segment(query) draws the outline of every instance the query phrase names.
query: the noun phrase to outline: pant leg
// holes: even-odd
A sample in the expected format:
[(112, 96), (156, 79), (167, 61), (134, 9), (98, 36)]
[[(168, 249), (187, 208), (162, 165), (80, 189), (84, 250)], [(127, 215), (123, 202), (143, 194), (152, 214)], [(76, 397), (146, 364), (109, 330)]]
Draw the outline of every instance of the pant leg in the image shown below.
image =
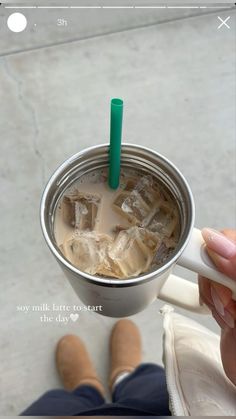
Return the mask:
[(152, 364), (141, 364), (136, 370), (121, 381), (115, 388), (113, 394), (113, 403), (118, 406), (123, 407), (127, 407), (131, 409), (137, 409), (144, 412), (160, 416), (170, 416), (171, 414), (169, 410), (169, 399), (166, 382), (164, 369), (158, 365)]
[(104, 399), (98, 391), (92, 386), (83, 385), (71, 392), (64, 390), (53, 390), (46, 393), (41, 397), (37, 400), (20, 415), (23, 416), (37, 416), (42, 415), (47, 416), (51, 415), (56, 416), (62, 416), (66, 415), (71, 416), (77, 415), (86, 410), (96, 408), (105, 403)]

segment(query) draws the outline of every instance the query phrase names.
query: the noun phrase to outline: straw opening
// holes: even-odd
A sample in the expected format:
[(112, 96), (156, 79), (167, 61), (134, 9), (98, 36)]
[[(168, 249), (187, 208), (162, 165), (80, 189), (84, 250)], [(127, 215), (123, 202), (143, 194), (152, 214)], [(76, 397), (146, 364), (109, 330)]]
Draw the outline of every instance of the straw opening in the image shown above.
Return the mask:
[(119, 106), (123, 106), (123, 100), (118, 98), (115, 98), (111, 100), (111, 104), (114, 105)]

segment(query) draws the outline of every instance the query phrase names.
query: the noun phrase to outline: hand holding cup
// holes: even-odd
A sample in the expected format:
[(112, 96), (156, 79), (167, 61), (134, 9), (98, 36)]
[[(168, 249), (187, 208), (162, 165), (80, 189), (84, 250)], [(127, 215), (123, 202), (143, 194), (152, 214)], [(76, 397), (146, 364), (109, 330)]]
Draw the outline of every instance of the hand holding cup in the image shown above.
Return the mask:
[[(210, 308), (213, 316), (221, 328), (221, 354), (223, 366), (226, 374), (231, 381), (236, 385), (236, 303), (232, 298), (232, 291), (222, 285), (212, 281), (199, 275), (199, 290), (201, 300)], [(220, 232), (206, 228), (202, 230), (202, 235), (206, 243), (207, 252), (219, 271), (236, 281), (236, 230), (225, 229)]]

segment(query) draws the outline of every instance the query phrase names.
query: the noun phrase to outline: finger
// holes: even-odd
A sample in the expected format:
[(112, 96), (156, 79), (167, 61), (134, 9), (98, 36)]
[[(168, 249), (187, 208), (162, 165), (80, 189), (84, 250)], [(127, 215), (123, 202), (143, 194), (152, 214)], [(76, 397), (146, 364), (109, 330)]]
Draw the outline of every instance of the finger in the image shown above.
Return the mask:
[(220, 256), (226, 259), (230, 259), (235, 258), (236, 260), (236, 242), (232, 240), (225, 235), (218, 231), (212, 230), (214, 229), (204, 228), (202, 231), (202, 235), (206, 243), (207, 247), (216, 253)]
[(208, 306), (210, 310), (215, 309), (222, 315), (223, 315), (226, 309), (233, 317), (236, 321), (236, 301), (232, 300), (231, 291), (227, 288), (215, 282), (203, 277), (199, 276), (199, 291), (200, 297), (203, 303), (204, 303)]
[(234, 329), (235, 327), (235, 320), (231, 314), (226, 310), (225, 311), (223, 315), (217, 312), (217, 310), (213, 309), (212, 312), (213, 317), (214, 317), (218, 324), (221, 328), (222, 329), (228, 328), (229, 329)]
[(235, 321), (236, 319), (236, 303), (235, 301), (231, 299), (227, 305), (225, 305), (225, 310), (231, 314)]
[[(236, 231), (232, 230), (223, 230), (222, 233), (209, 229), (204, 229), (202, 233), (207, 245), (206, 249), (210, 257), (218, 268), (218, 270), (225, 274), (229, 277), (236, 280), (236, 255), (234, 255), (234, 246), (236, 249)], [(199, 292), (202, 300), (215, 314), (214, 316), (222, 328), (222, 319), (232, 325), (236, 318), (236, 302), (232, 300), (232, 294), (231, 290), (224, 286), (213, 281), (211, 281), (205, 278), (199, 277)]]
[(236, 301), (232, 300), (230, 291), (228, 289), (205, 278), (199, 277), (199, 289), (200, 297), (203, 303), (204, 303), (208, 306), (210, 310), (215, 309), (219, 315), (224, 316), (228, 312), (232, 316), (235, 321), (236, 319)]
[(223, 319), (221, 317), (214, 308), (212, 311), (212, 315), (216, 321), (218, 325), (219, 325), (221, 329), (225, 329), (227, 326)]
[(203, 277), (199, 276), (199, 291), (202, 302), (206, 304), (211, 311), (213, 316), (221, 328), (229, 327), (231, 328), (235, 326), (236, 318), (236, 304), (232, 299), (224, 306), (220, 298), (221, 297), (221, 293), (218, 294), (214, 289), (213, 282)]
[[(232, 291), (228, 288), (220, 284), (203, 277), (199, 275), (199, 291), (201, 299), (207, 304), (213, 305), (212, 304), (216, 305), (218, 301), (218, 309), (220, 310), (220, 306), (222, 303), (225, 308), (232, 300)], [(229, 276), (233, 277), (234, 273), (229, 266), (225, 266), (225, 260), (221, 261), (215, 253), (209, 250), (209, 254), (213, 261), (216, 261), (215, 265), (218, 265), (218, 269), (225, 273)], [(218, 300), (217, 302), (217, 298), (216, 293), (218, 296)]]
[[(220, 309), (220, 304), (221, 304), (230, 311), (235, 318), (236, 302), (232, 300), (232, 291), (228, 288), (220, 284), (210, 280), (211, 284), (211, 296), (213, 296), (213, 302), (216, 307), (218, 302), (218, 309)], [(207, 250), (209, 255), (216, 265), (219, 270), (220, 271), (233, 279), (236, 279), (235, 271), (233, 263), (217, 255), (213, 252), (211, 250)]]
[(206, 304), (207, 304), (210, 309), (213, 307), (213, 303), (211, 293), (211, 285), (210, 280), (206, 278), (199, 275), (198, 280), (199, 292), (201, 300)]
[(215, 252), (213, 251), (207, 246), (206, 248), (207, 252), (214, 263), (218, 269), (220, 271), (229, 277), (236, 280), (236, 258), (234, 258), (230, 260), (225, 259), (224, 257), (220, 256)]
[(222, 235), (223, 234), (230, 239), (235, 242), (236, 242), (236, 230), (228, 229), (224, 229), (222, 230), (221, 231)]

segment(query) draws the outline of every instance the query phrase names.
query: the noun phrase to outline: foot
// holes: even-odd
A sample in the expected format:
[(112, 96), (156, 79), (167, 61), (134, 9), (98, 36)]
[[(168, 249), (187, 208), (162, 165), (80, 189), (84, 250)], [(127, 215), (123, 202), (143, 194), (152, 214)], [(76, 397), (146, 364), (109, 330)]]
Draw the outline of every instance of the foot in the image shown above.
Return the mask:
[(73, 335), (66, 335), (58, 342), (56, 350), (56, 363), (59, 374), (63, 382), (65, 389), (72, 391), (81, 385), (88, 385), (94, 387), (104, 396), (105, 390), (98, 377), (95, 370), (86, 348), (82, 341), (77, 336)]
[(111, 363), (109, 382), (111, 388), (119, 375), (124, 372), (132, 372), (141, 362), (141, 353), (142, 349), (141, 344), (141, 338), (139, 330), (137, 326), (130, 320), (124, 319), (117, 322), (113, 328), (110, 339)]

